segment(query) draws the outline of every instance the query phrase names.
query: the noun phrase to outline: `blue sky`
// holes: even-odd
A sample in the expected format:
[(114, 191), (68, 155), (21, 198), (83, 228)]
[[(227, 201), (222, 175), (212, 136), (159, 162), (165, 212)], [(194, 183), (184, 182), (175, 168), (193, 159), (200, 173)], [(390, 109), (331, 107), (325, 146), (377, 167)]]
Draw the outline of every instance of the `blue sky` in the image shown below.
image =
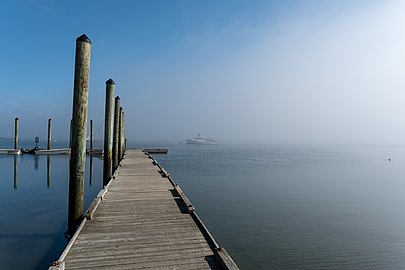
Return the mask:
[[(180, 141), (199, 132), (225, 141), (256, 142), (328, 143), (339, 142), (369, 142), (400, 143), (405, 131), (396, 124), (405, 114), (400, 107), (400, 101), (404, 100), (399, 70), (404, 56), (400, 49), (403, 42), (401, 11), (405, 10), (401, 1), (143, 1), (1, 1), (0, 6), (0, 33), (3, 38), (0, 51), (3, 98), (0, 102), (0, 135), (11, 129), (15, 115), (21, 119), (21, 133), (24, 138), (38, 136), (45, 137), (48, 116), (54, 119), (54, 137), (62, 139), (67, 137), (72, 104), (75, 38), (85, 32), (93, 42), (92, 47), (89, 103), (89, 119), (94, 119), (96, 129), (103, 124), (105, 81), (111, 77), (116, 83), (116, 94), (120, 96), (126, 115), (128, 138), (132, 141)], [(387, 111), (399, 117), (386, 122)], [(373, 69), (367, 61), (377, 64)]]

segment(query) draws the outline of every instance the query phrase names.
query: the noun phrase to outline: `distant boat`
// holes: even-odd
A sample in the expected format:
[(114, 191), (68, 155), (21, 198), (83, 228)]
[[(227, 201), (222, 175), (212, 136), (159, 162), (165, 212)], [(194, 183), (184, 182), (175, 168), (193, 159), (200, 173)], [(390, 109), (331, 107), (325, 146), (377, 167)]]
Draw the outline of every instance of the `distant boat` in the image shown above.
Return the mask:
[(10, 134), (9, 130), (8, 129), (8, 134), (4, 136), (1, 136), (0, 138), (4, 140), (14, 140), (14, 136)]
[(215, 140), (211, 138), (207, 138), (199, 134), (193, 139), (188, 139), (186, 140), (187, 144), (191, 144), (206, 145), (214, 145), (219, 143)]
[(1, 139), (6, 140), (13, 140), (14, 138), (14, 136), (8, 135), (4, 136), (1, 136)]

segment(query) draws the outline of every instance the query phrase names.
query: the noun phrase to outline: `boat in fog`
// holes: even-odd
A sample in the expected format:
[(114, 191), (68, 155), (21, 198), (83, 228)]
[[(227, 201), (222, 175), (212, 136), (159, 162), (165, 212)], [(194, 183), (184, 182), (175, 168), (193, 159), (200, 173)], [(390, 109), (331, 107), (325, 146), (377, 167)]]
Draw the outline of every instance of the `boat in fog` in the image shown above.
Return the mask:
[(194, 144), (205, 145), (210, 144), (208, 145), (213, 145), (218, 143), (218, 141), (214, 140), (215, 139), (204, 137), (199, 134), (193, 139), (188, 139), (186, 140), (187, 144)]

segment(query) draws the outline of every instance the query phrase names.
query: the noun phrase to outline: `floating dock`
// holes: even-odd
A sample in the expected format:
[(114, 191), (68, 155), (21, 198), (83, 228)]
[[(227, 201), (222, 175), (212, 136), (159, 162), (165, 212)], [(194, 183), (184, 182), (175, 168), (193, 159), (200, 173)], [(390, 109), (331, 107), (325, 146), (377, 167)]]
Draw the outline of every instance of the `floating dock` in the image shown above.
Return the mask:
[(59, 155), (63, 154), (70, 155), (71, 150), (69, 149), (71, 148), (61, 148), (59, 149), (40, 150), (36, 150), (35, 153), (37, 155)]
[(0, 149), (0, 155), (19, 155), (21, 154), (21, 150), (19, 149)]
[(166, 148), (148, 148), (144, 149), (144, 151), (150, 154), (166, 154), (168, 153), (168, 149)]
[(217, 244), (198, 216), (190, 202), (177, 184), (172, 180), (167, 172), (146, 152), (139, 150), (127, 150), (124, 158), (114, 175), (114, 179), (102, 190), (86, 212), (86, 217), (82, 222), (63, 253), (60, 257), (49, 269), (233, 269), (239, 269), (226, 251)]

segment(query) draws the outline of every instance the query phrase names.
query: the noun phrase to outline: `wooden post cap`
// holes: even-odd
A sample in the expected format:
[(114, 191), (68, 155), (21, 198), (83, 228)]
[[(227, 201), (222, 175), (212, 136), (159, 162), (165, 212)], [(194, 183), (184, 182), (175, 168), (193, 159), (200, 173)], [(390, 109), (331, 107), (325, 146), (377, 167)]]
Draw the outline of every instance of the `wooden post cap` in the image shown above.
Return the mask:
[(110, 79), (106, 81), (106, 84), (115, 84), (115, 83), (110, 77)]
[(82, 35), (76, 39), (76, 42), (80, 42), (78, 41), (85, 42), (91, 44), (91, 40), (84, 34)]

